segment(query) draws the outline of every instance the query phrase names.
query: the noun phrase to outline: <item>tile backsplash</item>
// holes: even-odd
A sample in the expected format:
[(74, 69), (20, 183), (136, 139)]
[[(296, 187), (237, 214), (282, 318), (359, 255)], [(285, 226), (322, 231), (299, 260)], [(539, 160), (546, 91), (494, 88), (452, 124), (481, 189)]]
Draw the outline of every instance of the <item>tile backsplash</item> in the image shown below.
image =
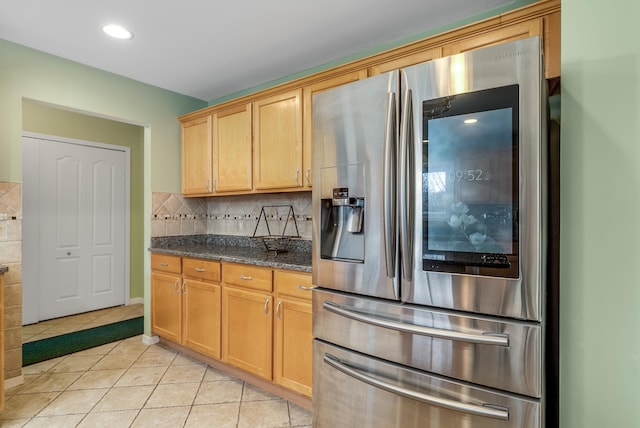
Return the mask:
[(5, 356), (5, 379), (18, 378), (22, 373), (22, 187), (21, 183), (0, 182), (0, 264), (10, 268), (5, 274), (4, 305), (5, 314), (4, 321), (5, 344), (4, 348)]
[[(263, 206), (286, 205), (291, 205), (294, 211), (296, 223), (300, 236), (305, 239), (311, 239), (311, 192), (226, 196), (206, 198), (184, 198), (181, 194), (173, 193), (154, 192), (152, 200), (151, 237), (166, 236), (204, 234), (252, 236), (255, 229)], [(275, 220), (273, 224), (278, 229), (283, 223)], [(277, 234), (282, 232), (271, 230), (271, 234)]]

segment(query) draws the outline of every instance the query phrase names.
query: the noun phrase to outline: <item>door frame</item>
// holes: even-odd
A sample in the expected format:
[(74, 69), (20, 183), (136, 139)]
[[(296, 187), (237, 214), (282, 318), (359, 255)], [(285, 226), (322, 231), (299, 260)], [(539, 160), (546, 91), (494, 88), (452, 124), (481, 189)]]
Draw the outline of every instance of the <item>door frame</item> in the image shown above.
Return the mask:
[(31, 132), (23, 132), (21, 137), (22, 145), (22, 202), (23, 206), (22, 235), (22, 326), (40, 321), (39, 298), (41, 273), (39, 268), (40, 262), (39, 250), (40, 242), (40, 223), (38, 214), (40, 210), (38, 192), (25, 192), (25, 189), (37, 189), (39, 185), (40, 175), (38, 164), (38, 148), (30, 144), (26, 144), (25, 139), (33, 139), (78, 145), (93, 148), (99, 148), (124, 152), (125, 158), (125, 182), (124, 209), (125, 213), (124, 224), (125, 231), (124, 244), (124, 305), (130, 305), (130, 249), (131, 245), (130, 232), (130, 217), (131, 167), (130, 148), (128, 147), (50, 135)]

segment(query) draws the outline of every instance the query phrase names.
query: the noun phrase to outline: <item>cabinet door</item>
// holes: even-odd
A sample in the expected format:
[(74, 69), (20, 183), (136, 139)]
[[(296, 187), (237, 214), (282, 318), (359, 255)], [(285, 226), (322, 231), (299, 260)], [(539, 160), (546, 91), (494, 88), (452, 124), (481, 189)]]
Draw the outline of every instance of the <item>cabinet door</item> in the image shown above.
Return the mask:
[(274, 381), (283, 386), (307, 396), (311, 396), (312, 386), (312, 304), (308, 301), (298, 300), (284, 296), (279, 296), (276, 305), (275, 333), (274, 342)]
[(240, 191), (248, 191), (252, 189), (252, 118), (251, 103), (239, 107), (217, 112), (213, 115), (213, 175), (214, 179), (213, 188), (214, 193)]
[(224, 286), (222, 293), (222, 360), (227, 363), (264, 378), (271, 380), (272, 374), (272, 299), (270, 294), (260, 293)]
[(371, 67), (371, 74), (372, 76), (381, 74), (392, 70), (396, 70), (442, 57), (442, 47), (430, 49), (422, 51), (404, 55)]
[(316, 93), (351, 82), (366, 78), (367, 76), (367, 70), (359, 70), (315, 83), (307, 86), (303, 88), (303, 99), (304, 103), (303, 107), (304, 127), (303, 150), (303, 186), (309, 190), (312, 186), (312, 161), (313, 139), (313, 112), (312, 108), (313, 96)]
[(543, 31), (542, 18), (527, 21), (512, 25), (492, 31), (466, 38), (459, 41), (448, 44), (443, 47), (443, 56), (447, 56), (497, 44), (515, 40), (523, 39), (529, 37), (537, 35), (542, 37)]
[(203, 194), (211, 192), (212, 168), (212, 115), (207, 116), (182, 123), (182, 147), (181, 151), (182, 159), (182, 193), (186, 195), (193, 194)]
[(258, 190), (290, 188), (300, 188), (302, 184), (302, 121), (301, 88), (286, 93), (262, 99), (254, 102), (254, 163), (254, 188)]
[(152, 331), (160, 336), (180, 344), (181, 336), (182, 302), (181, 298), (182, 294), (181, 289), (181, 276), (175, 275), (153, 272), (151, 274), (151, 327)]
[(183, 345), (213, 358), (220, 359), (221, 288), (219, 284), (206, 283), (188, 279), (183, 282)]

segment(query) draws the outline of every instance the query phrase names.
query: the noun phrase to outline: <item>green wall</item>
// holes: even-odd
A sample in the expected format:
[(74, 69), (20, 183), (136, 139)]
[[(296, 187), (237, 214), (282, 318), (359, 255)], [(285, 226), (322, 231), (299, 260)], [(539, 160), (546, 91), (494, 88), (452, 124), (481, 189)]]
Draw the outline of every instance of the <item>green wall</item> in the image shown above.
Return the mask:
[(143, 156), (144, 142), (144, 127), (96, 117), (57, 108), (51, 106), (25, 100), (22, 104), (22, 116), (23, 130), (37, 133), (115, 145), (124, 146), (130, 148), (131, 175), (130, 192), (130, 297), (144, 297), (144, 274), (143, 270), (144, 260), (144, 160)]
[(618, 0), (603, 2), (592, 0), (562, 0), (562, 39), (561, 222), (561, 341), (561, 428), (640, 427), (640, 245), (640, 45), (636, 38), (640, 3)]
[(23, 100), (30, 100), (85, 114), (143, 127), (142, 213), (130, 221), (142, 223), (143, 243), (132, 254), (132, 261), (136, 259), (136, 269), (141, 269), (144, 276), (145, 320), (145, 333), (150, 334), (150, 308), (149, 303), (150, 265), (147, 247), (150, 241), (151, 191), (180, 192), (180, 127), (176, 117), (207, 106), (206, 102), (145, 84), (44, 53), (0, 39), (0, 181), (22, 182), (21, 159), (21, 138), (23, 122)]

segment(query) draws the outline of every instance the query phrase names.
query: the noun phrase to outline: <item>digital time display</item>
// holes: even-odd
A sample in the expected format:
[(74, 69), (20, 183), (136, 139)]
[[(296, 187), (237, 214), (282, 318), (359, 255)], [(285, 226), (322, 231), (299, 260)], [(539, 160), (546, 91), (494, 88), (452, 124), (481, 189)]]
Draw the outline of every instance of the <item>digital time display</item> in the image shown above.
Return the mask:
[(471, 182), (476, 181), (485, 181), (489, 180), (488, 176), (483, 169), (468, 169), (466, 170), (460, 170), (448, 171), (446, 176), (448, 181), (453, 182), (462, 180)]

